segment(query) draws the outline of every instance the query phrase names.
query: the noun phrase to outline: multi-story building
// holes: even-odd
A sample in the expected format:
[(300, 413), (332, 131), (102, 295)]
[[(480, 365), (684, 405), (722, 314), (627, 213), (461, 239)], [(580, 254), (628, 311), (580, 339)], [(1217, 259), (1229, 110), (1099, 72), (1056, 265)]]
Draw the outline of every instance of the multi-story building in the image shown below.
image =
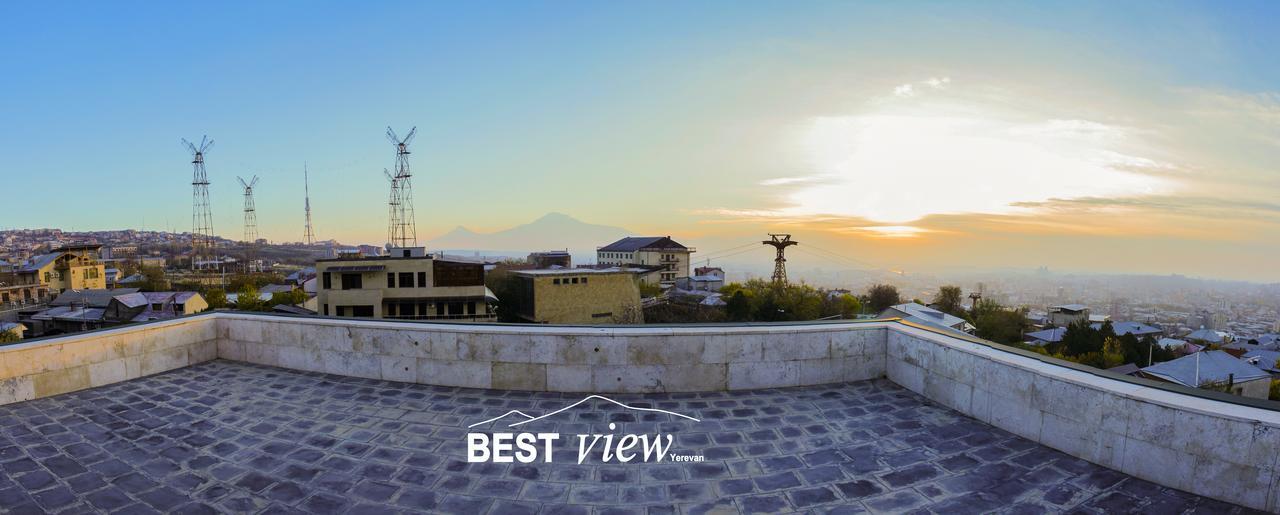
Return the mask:
[[(661, 237), (626, 237), (611, 244), (597, 249), (597, 262), (603, 265), (626, 266), (658, 267), (657, 281), (662, 287), (673, 286), (679, 279), (689, 277), (691, 254), (696, 250), (673, 241), (669, 235)], [(641, 280), (645, 282), (653, 282), (653, 274), (645, 274)]]
[(513, 275), (521, 278), (521, 297), (518, 301), (518, 315), (525, 320), (536, 323), (571, 324), (632, 324), (644, 322), (637, 276), (645, 269), (621, 268), (590, 268), (568, 269), (549, 269), (513, 271)]
[(1079, 304), (1068, 304), (1066, 305), (1050, 306), (1048, 309), (1048, 320), (1051, 325), (1061, 327), (1065, 327), (1078, 322), (1090, 322), (1090, 307)]
[(35, 303), (42, 303), (50, 297), (49, 286), (41, 282), (36, 271), (27, 269), (4, 262), (0, 262), (0, 307), (13, 304), (21, 305)]
[(50, 291), (61, 292), (68, 290), (106, 289), (105, 266), (98, 260), (99, 244), (65, 246), (46, 254), (35, 257), (22, 269), (35, 272), (39, 281), (47, 285)]
[(0, 305), (11, 304), (41, 303), (54, 295), (69, 290), (104, 289), (107, 285), (107, 277), (104, 264), (97, 258), (100, 245), (71, 245), (40, 255), (35, 256), (25, 263), (18, 264), (0, 263)]
[(456, 259), (442, 259), (426, 254), (424, 247), (390, 249), (389, 255), (363, 257), (359, 255), (318, 260), (315, 267), (319, 278), (317, 301), (320, 314), (326, 316), (420, 320), (452, 319), (457, 320), (492, 321), (497, 319), (492, 304), (498, 300), (484, 284), (484, 264)]
[(571, 255), (566, 251), (544, 251), (530, 253), (527, 258), (527, 263), (537, 269), (543, 269), (555, 267), (568, 268), (572, 268), (572, 262)]

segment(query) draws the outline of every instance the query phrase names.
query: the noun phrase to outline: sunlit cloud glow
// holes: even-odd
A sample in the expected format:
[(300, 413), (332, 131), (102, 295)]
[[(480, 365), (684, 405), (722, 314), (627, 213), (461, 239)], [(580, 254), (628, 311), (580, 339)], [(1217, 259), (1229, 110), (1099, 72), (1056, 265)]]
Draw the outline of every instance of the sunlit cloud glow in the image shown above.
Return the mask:
[(1170, 178), (1144, 173), (1142, 169), (1163, 166), (1156, 161), (1118, 151), (1127, 136), (1125, 129), (1087, 120), (1012, 121), (976, 114), (972, 110), (937, 114), (918, 111), (814, 118), (805, 125), (800, 138), (808, 164), (820, 182), (800, 185), (785, 197), (789, 205), (779, 211), (789, 215), (832, 215), (856, 217), (888, 224), (903, 224), (936, 214), (1025, 214), (1028, 203), (1058, 199), (1121, 197), (1166, 194), (1179, 188)]

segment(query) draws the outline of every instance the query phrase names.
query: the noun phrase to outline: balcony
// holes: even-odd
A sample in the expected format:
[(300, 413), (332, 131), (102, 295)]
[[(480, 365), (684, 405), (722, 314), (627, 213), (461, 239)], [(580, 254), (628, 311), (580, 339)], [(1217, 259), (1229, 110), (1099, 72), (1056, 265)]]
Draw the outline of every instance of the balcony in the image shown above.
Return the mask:
[[(924, 509), (947, 513), (1030, 510), (1234, 512), (1244, 507), (1275, 510), (1275, 457), (1280, 450), (1280, 417), (1271, 404), (1107, 374), (896, 320), (799, 324), (608, 327), (422, 323), (261, 315), (223, 312), (0, 347), (0, 506), (18, 511), (124, 510), (257, 512), (287, 509), (314, 512), (417, 510), (469, 513), (567, 509), (567, 504), (703, 511), (821, 511), (842, 506), (888, 513)], [(511, 412), (555, 413), (591, 392), (634, 406), (660, 408), (698, 419), (624, 410), (596, 399), (535, 430), (606, 433), (610, 422), (634, 433), (673, 432), (680, 452), (704, 455), (701, 463), (604, 463), (594, 456), (581, 466), (557, 453), (555, 463), (466, 463), (464, 433), (507, 428), (469, 425)]]

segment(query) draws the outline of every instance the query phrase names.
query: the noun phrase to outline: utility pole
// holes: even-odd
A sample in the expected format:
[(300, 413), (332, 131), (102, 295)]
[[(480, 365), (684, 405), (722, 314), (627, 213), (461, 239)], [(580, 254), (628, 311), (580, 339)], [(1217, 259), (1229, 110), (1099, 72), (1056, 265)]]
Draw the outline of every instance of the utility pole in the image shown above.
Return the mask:
[(776, 234), (770, 233), (771, 240), (762, 241), (763, 244), (772, 246), (776, 248), (775, 268), (772, 277), (772, 282), (776, 285), (783, 285), (787, 284), (785, 249), (790, 246), (799, 244), (799, 242), (791, 240), (791, 234)]

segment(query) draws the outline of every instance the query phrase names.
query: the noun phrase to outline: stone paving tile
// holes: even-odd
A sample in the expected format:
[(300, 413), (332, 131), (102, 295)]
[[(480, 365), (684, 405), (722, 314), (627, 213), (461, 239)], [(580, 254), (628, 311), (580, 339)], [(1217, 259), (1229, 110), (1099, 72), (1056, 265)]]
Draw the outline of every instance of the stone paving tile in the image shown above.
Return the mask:
[[(657, 412), (633, 412), (606, 401), (590, 401), (562, 414), (510, 429), (499, 423), (468, 430), (467, 426), (517, 409), (537, 417), (583, 399), (581, 395), (447, 388), (305, 373), (224, 361), (216, 361), (125, 383), (0, 407), (0, 513), (490, 513), (494, 514), (759, 513), (1118, 513), (1241, 513), (1248, 510), (1151, 484), (1071, 457), (950, 411), (884, 380), (825, 386), (740, 392), (617, 395), (610, 398), (638, 407), (657, 408), (699, 418), (697, 422)], [(698, 463), (605, 462), (597, 451), (578, 466), (575, 434), (674, 434), (673, 453), (705, 457)], [(553, 463), (466, 463), (465, 436), (467, 432), (562, 432)]]

